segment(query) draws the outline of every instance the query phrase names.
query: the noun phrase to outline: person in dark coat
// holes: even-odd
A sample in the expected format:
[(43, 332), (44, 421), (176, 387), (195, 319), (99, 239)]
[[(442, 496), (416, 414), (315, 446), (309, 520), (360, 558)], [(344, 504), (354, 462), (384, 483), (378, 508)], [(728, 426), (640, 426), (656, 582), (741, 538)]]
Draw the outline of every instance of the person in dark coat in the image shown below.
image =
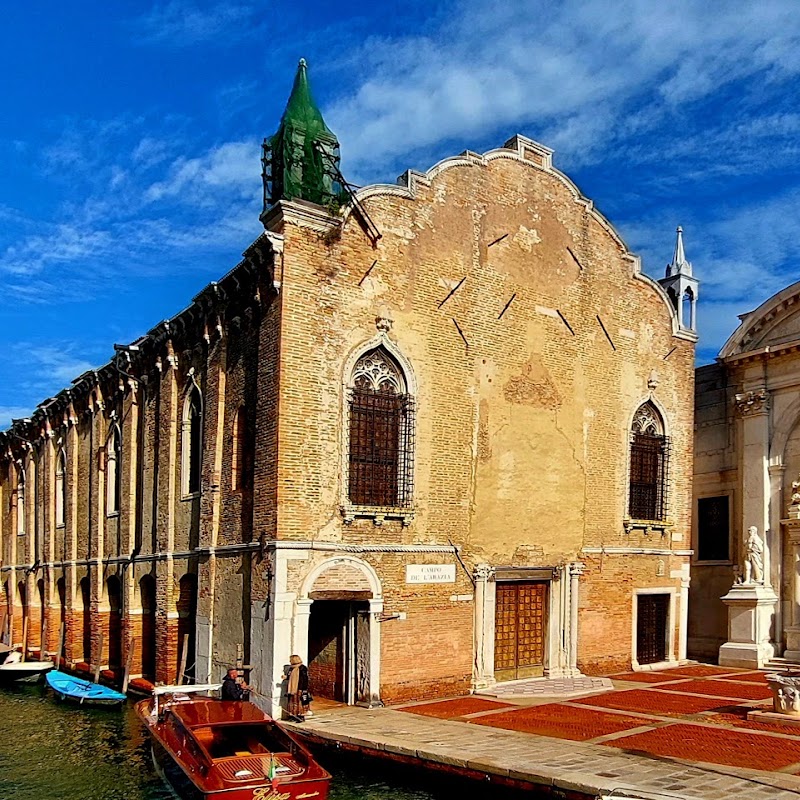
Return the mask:
[(306, 716), (311, 714), (309, 707), (311, 700), (311, 696), (308, 690), (309, 686), (308, 668), (303, 664), (300, 655), (291, 655), (288, 673), (284, 677), (288, 679), (287, 690), (287, 706), (286, 710), (289, 717), (298, 721), (304, 721)]
[(238, 680), (240, 671), (235, 668), (229, 668), (225, 677), (222, 682), (221, 695), (222, 700), (244, 701), (248, 699), (250, 687)]

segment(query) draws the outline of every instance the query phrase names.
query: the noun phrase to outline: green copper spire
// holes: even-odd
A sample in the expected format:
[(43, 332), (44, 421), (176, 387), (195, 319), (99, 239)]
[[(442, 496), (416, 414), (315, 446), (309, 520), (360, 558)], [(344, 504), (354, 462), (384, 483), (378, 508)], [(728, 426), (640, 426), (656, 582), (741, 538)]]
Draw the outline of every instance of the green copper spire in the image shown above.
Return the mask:
[(280, 200), (304, 200), (326, 206), (339, 199), (342, 188), (339, 182), (339, 142), (324, 122), (320, 111), (313, 99), (308, 81), (306, 61), (300, 59), (291, 94), (277, 132), (263, 143), (264, 210)]

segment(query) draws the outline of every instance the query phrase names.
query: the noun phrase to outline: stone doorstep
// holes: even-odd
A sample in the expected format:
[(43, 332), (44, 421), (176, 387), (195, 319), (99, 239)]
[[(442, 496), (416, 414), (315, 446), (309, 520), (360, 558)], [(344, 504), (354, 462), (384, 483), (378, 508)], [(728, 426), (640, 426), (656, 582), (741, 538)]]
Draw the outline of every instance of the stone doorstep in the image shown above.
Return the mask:
[(613, 690), (614, 686), (610, 678), (596, 677), (581, 677), (560, 679), (538, 678), (524, 679), (496, 684), (494, 686), (474, 691), (474, 695), (500, 698), (552, 696), (559, 697), (569, 697), (586, 693)]

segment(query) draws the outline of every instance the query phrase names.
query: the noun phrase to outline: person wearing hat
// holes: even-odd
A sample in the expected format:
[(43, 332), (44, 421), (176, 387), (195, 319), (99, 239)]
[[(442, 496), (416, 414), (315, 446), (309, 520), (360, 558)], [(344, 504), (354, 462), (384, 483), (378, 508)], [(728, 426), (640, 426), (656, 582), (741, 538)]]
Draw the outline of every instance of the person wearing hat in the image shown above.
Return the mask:
[(236, 667), (232, 667), (227, 670), (228, 671), (222, 683), (221, 694), (221, 700), (243, 701), (248, 699), (250, 687), (239, 679), (240, 672)]

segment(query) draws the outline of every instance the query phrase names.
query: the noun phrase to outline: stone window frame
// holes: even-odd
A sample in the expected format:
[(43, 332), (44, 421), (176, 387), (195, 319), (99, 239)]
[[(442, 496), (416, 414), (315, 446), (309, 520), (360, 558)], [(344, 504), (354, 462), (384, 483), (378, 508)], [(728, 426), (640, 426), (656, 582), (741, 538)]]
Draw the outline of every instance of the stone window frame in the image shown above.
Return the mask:
[[(692, 564), (707, 566), (735, 566), (734, 556), (734, 505), (733, 490), (718, 490), (705, 492), (693, 498), (692, 518)], [(700, 559), (699, 500), (726, 497), (728, 506), (728, 559), (724, 560), (714, 559)]]
[(64, 445), (59, 445), (56, 456), (54, 483), (55, 517), (55, 522), (56, 528), (64, 528), (66, 524), (67, 494), (67, 457)]
[(18, 465), (16, 491), (16, 509), (15, 513), (16, 517), (16, 536), (25, 536), (28, 532), (27, 507), (26, 501), (27, 497), (27, 479), (26, 468), (24, 462), (20, 461)]
[[(181, 423), (181, 500), (191, 500), (201, 496), (202, 476), (204, 402), (202, 392), (191, 371), (184, 395)], [(197, 427), (196, 431), (192, 418), (192, 402), (196, 397), (198, 412), (196, 420)], [(192, 475), (195, 467), (197, 471), (196, 486), (192, 480)], [(193, 459), (193, 451), (196, 447), (197, 465)], [(193, 440), (195, 435), (199, 437), (199, 441), (195, 444)]]
[(119, 515), (122, 495), (121, 476), (122, 444), (122, 433), (119, 425), (114, 421), (109, 431), (105, 444), (106, 462), (106, 517), (115, 517)]
[[(343, 365), (342, 376), (341, 451), (341, 493), (340, 508), (345, 524), (350, 524), (357, 518), (371, 519), (376, 526), (381, 526), (386, 519), (398, 519), (404, 527), (412, 522), (415, 516), (414, 495), (414, 452), (410, 453), (411, 465), (407, 503), (403, 506), (374, 506), (358, 505), (351, 502), (349, 497), (350, 417), (350, 391), (353, 387), (356, 368), (360, 360), (373, 350), (383, 348), (395, 363), (399, 369), (405, 384), (405, 393), (416, 401), (418, 394), (417, 383), (411, 363), (401, 350), (388, 335), (387, 330), (380, 330), (378, 335), (362, 343), (353, 349)], [(409, 424), (416, 426), (416, 411)]]
[(233, 423), (231, 433), (231, 479), (230, 486), (231, 492), (238, 494), (242, 492), (244, 488), (245, 447), (247, 424), (247, 408), (244, 403), (237, 408), (233, 418)]
[[(623, 521), (623, 526), (627, 534), (637, 529), (647, 535), (655, 532), (664, 537), (673, 527), (669, 514), (669, 501), (671, 493), (672, 478), (670, 473), (671, 459), (671, 443), (668, 418), (665, 410), (651, 393), (637, 402), (625, 432), (626, 441), (625, 515)], [(655, 422), (660, 430), (659, 435), (663, 436), (666, 449), (662, 483), (662, 491), (664, 495), (663, 506), (665, 510), (664, 518), (660, 520), (642, 519), (630, 516), (630, 493), (632, 458), (632, 446), (635, 432), (634, 427), (637, 423), (637, 419), (642, 409), (649, 405), (658, 414)]]

